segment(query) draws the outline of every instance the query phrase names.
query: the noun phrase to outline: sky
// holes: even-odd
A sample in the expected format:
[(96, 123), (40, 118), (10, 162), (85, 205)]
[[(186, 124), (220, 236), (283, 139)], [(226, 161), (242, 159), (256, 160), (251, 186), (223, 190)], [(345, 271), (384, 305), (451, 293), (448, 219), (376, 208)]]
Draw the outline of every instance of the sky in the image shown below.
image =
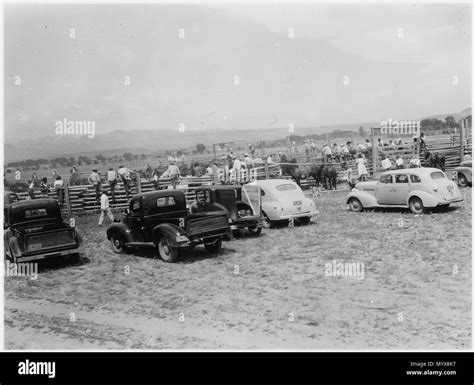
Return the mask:
[(95, 121), (96, 135), (116, 130), (177, 130), (181, 123), (188, 130), (211, 129), (260, 129), (289, 126), (318, 126), (377, 121), (415, 119), (425, 116), (460, 111), (471, 106), (471, 10), (469, 4), (279, 3), (252, 4), (248, 3), (105, 5), (5, 4), (5, 140), (54, 136), (57, 121)]

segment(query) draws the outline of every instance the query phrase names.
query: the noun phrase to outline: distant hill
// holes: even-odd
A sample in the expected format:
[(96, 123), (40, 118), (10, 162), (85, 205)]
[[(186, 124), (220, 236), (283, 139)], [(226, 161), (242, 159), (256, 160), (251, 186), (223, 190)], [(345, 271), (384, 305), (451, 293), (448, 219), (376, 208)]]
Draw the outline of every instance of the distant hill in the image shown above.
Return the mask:
[(451, 116), (457, 121), (470, 115), (472, 115), (472, 108), (467, 108), (462, 111), (457, 113), (442, 114), (429, 116), (421, 119), (421, 120), (428, 119), (433, 119), (435, 118), (444, 121), (446, 117)]
[[(72, 156), (87, 155), (91, 157), (97, 154), (107, 156), (120, 155), (127, 151), (135, 154), (160, 152), (168, 150), (177, 150), (192, 147), (199, 143), (204, 143), (209, 150), (213, 143), (219, 143), (244, 140), (250, 143), (256, 144), (261, 140), (270, 140), (281, 139), (289, 135), (288, 127), (270, 128), (266, 127), (261, 129), (226, 129), (204, 130), (188, 130), (182, 133), (177, 130), (118, 130), (96, 136), (92, 138), (73, 136), (66, 136), (47, 137), (39, 139), (27, 139), (5, 142), (4, 153), (5, 163), (19, 160), (43, 158), (48, 159), (59, 156)], [(337, 130), (350, 131), (357, 131), (361, 125), (367, 132), (370, 127), (379, 125), (381, 122), (367, 122), (365, 123), (312, 127), (295, 127), (294, 134), (302, 136), (310, 134), (320, 134)], [(471, 114), (472, 109), (468, 108), (458, 113), (443, 114), (426, 117), (421, 119), (434, 118), (442, 120), (451, 115), (458, 120)]]

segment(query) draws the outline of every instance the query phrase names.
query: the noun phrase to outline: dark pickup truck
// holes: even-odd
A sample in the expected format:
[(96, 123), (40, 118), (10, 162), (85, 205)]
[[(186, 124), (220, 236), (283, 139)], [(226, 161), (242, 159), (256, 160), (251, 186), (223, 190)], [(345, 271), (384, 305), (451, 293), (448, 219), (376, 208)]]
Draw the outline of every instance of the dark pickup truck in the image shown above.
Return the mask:
[(5, 208), (4, 229), (4, 235), (5, 257), (15, 263), (37, 260), (53, 257), (68, 257), (73, 260), (78, 260), (79, 253), (80, 238), (76, 232), (75, 228), (63, 222), (59, 205), (55, 199), (36, 199), (11, 203)]
[(258, 186), (243, 185), (245, 186), (233, 185), (216, 185), (214, 186), (208, 186), (198, 187), (195, 192), (196, 200), (190, 207), (191, 212), (196, 213), (225, 209), (229, 212), (230, 224), (231, 230), (236, 231), (242, 231), (246, 230), (252, 235), (259, 235), (262, 230), (263, 218), (261, 215), (261, 190)]
[(228, 236), (230, 231), (228, 214), (226, 209), (218, 209), (203, 213), (189, 213), (186, 204), (186, 199), (184, 193), (178, 190), (161, 190), (134, 195), (131, 200), (129, 208), (125, 213), (123, 218), (111, 224), (107, 230), (107, 238), (112, 242), (112, 248), (115, 253), (122, 253), (125, 248), (140, 246), (156, 246), (159, 256), (166, 262), (174, 262), (177, 258), (179, 249), (191, 248), (202, 243), (210, 253), (217, 253), (221, 250), (223, 236)]

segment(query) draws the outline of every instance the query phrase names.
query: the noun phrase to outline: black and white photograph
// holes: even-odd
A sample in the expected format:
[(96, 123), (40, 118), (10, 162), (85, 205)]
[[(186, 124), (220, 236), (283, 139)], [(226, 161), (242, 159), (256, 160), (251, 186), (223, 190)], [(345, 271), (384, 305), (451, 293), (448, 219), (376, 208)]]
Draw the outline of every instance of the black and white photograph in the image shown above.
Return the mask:
[(2, 267), (4, 349), (19, 351), (360, 351), (472, 351), (472, 6), (470, 2), (251, 2), (240, 0), (232, 2), (198, 1), (189, 2), (3, 3), (3, 71), (4, 263)]

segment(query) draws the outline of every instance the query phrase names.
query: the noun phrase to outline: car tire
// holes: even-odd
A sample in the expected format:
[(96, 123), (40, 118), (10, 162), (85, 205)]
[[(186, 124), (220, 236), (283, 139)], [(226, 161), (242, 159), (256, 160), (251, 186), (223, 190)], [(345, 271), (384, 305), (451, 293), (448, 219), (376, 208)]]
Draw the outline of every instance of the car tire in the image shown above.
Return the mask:
[(357, 198), (351, 198), (348, 203), (349, 205), (350, 210), (354, 212), (361, 212), (363, 209), (363, 207), (359, 199)]
[(75, 254), (70, 255), (68, 259), (69, 263), (74, 265), (78, 263), (80, 259), (80, 255), (79, 253), (75, 253)]
[(267, 227), (271, 229), (275, 228), (276, 224), (276, 222), (269, 219), (268, 215), (264, 212), (262, 212), (265, 219), (265, 221), (267, 224), (266, 228)]
[(457, 182), (460, 187), (467, 187), (468, 183), (467, 179), (464, 174), (458, 174)]
[(309, 225), (311, 218), (312, 217), (302, 217), (298, 219), (300, 224), (303, 225)]
[(247, 228), (251, 236), (258, 236), (260, 235), (262, 231), (262, 227), (258, 226), (251, 226)]
[(175, 261), (178, 257), (178, 249), (170, 246), (169, 243), (168, 239), (164, 236), (159, 239), (159, 240), (157, 245), (158, 253), (160, 257), (164, 262), (171, 263)]
[(409, 207), (412, 213), (417, 214), (421, 214), (425, 212), (425, 208), (424, 207), (421, 199), (417, 197), (412, 197), (409, 202)]
[(222, 238), (220, 237), (214, 241), (210, 243), (205, 243), (204, 245), (207, 251), (212, 254), (217, 254), (221, 251), (222, 245)]
[(124, 253), (125, 245), (125, 239), (123, 236), (117, 235), (113, 235), (111, 238), (112, 249), (114, 253), (118, 254), (122, 254)]

